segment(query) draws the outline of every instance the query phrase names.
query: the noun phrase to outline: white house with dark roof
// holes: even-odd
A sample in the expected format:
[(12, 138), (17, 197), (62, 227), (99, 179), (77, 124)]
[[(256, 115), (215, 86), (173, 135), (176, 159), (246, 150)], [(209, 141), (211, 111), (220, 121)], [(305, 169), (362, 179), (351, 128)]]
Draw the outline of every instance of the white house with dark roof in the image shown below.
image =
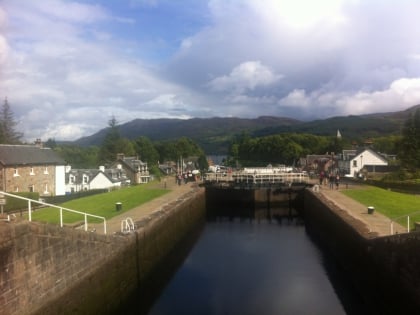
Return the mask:
[(7, 192), (37, 192), (42, 196), (65, 195), (65, 161), (60, 157), (51, 149), (35, 145), (0, 145), (0, 190)]
[(97, 169), (73, 169), (69, 166), (67, 166), (66, 171), (66, 193), (72, 193), (96, 189), (110, 189), (114, 187), (119, 187), (123, 185), (128, 179), (122, 174), (117, 172), (113, 172), (113, 170), (105, 170), (104, 166)]
[(375, 167), (380, 167), (387, 166), (388, 162), (386, 158), (371, 149), (365, 149), (359, 152), (349, 161), (350, 175), (355, 176), (364, 168), (370, 167), (375, 173)]

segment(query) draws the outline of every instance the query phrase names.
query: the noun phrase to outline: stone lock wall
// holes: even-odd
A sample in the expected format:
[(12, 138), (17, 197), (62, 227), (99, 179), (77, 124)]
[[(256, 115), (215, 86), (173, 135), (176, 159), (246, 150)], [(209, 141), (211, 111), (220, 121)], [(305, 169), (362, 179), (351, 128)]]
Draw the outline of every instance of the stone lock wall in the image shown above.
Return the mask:
[(175, 246), (193, 227), (205, 217), (203, 192), (196, 192), (156, 212), (140, 222), (136, 222), (139, 227), (135, 232), (127, 235), (104, 235), (37, 223), (0, 223), (0, 308), (2, 315), (27, 314), (52, 315), (61, 314), (111, 314), (122, 305), (134, 290), (139, 287)]
[(302, 211), (308, 232), (336, 261), (342, 271), (357, 289), (369, 307), (379, 314), (417, 314), (420, 307), (420, 234), (410, 233), (384, 237), (378, 237), (374, 234), (370, 233), (365, 225), (342, 210), (319, 194), (309, 190), (305, 190), (303, 198), (304, 207)]
[(14, 224), (2, 222), (0, 228), (0, 237), (2, 241), (0, 245), (0, 302), (2, 314), (30, 314), (37, 306), (41, 305), (61, 292), (70, 288), (98, 267), (97, 262), (102, 260), (120, 250), (125, 240), (114, 240), (112, 236), (105, 236), (68, 229), (46, 224), (21, 222)]

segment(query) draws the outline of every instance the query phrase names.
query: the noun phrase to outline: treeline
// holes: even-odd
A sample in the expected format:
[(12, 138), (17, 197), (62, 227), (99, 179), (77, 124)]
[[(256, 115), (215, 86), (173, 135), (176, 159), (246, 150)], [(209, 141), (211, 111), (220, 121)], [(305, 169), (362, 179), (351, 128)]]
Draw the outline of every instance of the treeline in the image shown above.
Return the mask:
[[(353, 141), (336, 137), (319, 136), (311, 134), (299, 133), (282, 133), (282, 134), (259, 137), (251, 137), (247, 134), (243, 134), (235, 139), (230, 146), (227, 164), (231, 166), (265, 166), (269, 164), (277, 164), (296, 165), (300, 158), (310, 154), (340, 154), (345, 149), (351, 149), (358, 145)], [(389, 136), (372, 139), (373, 143), (372, 147), (375, 151), (390, 154), (395, 154), (399, 149), (401, 141), (401, 137), (395, 136)], [(363, 143), (358, 144), (362, 147)]]
[(168, 161), (179, 161), (180, 159), (194, 156), (198, 157), (198, 161), (200, 169), (208, 169), (207, 159), (204, 152), (195, 142), (188, 138), (183, 137), (176, 140), (168, 141), (151, 141), (148, 137), (141, 136), (134, 140), (130, 140), (121, 136), (119, 130), (118, 124), (114, 117), (109, 122), (107, 134), (101, 146), (95, 146), (83, 147), (74, 145), (62, 144), (57, 144), (54, 139), (49, 139), (45, 144), (45, 146), (52, 148), (68, 163), (74, 168), (96, 168), (101, 165), (106, 166), (115, 161), (118, 154), (122, 153), (126, 156), (136, 156), (141, 160), (148, 163), (149, 170), (156, 175), (159, 175), (158, 164)]
[(232, 166), (236, 165), (247, 166), (265, 166), (269, 164), (279, 164), (294, 165), (300, 158), (310, 154), (323, 154), (327, 152), (341, 152), (343, 145), (342, 141), (334, 137), (319, 136), (308, 134), (299, 134), (295, 133), (289, 134), (282, 134), (260, 137), (251, 137), (245, 133), (239, 136), (234, 140), (230, 147), (228, 160), (228, 164)]

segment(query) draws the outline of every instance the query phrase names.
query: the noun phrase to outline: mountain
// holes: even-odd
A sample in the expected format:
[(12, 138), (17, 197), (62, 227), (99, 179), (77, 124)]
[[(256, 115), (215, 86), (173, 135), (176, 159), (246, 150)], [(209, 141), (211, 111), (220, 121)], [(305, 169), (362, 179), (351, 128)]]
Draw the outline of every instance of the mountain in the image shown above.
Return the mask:
[[(420, 104), (403, 111), (360, 115), (341, 116), (311, 121), (300, 121), (293, 118), (264, 116), (253, 119), (216, 117), (210, 118), (196, 118), (184, 120), (180, 119), (136, 119), (119, 126), (120, 132), (123, 137), (133, 140), (143, 135), (154, 141), (172, 140), (182, 137), (187, 137), (193, 139), (204, 149), (207, 154), (223, 154), (227, 152), (229, 142), (233, 136), (246, 132), (253, 136), (263, 136), (287, 132), (306, 133), (329, 136), (334, 136), (339, 129), (343, 137), (356, 140), (365, 138), (399, 134), (405, 121), (416, 109), (420, 109)], [(78, 139), (72, 143), (81, 146), (97, 145), (101, 144), (107, 132), (107, 127), (92, 135)]]
[[(245, 131), (251, 133), (264, 128), (279, 126), (288, 126), (301, 123), (300, 121), (289, 118), (264, 116), (253, 119), (231, 118), (224, 118), (216, 117), (210, 118), (176, 119), (137, 119), (118, 126), (121, 136), (132, 140), (141, 136), (145, 136), (154, 141), (160, 141), (176, 139), (182, 137), (187, 137), (193, 139), (208, 153), (226, 153), (228, 143), (232, 136)], [(107, 127), (92, 135), (78, 139), (73, 144), (82, 146), (97, 145), (101, 144), (107, 132)]]

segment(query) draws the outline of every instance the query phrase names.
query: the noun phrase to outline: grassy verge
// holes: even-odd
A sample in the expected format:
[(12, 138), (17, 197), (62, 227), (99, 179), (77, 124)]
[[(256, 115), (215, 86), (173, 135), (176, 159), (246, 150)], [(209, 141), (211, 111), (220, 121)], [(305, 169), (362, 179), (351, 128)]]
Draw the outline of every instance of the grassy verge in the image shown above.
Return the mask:
[(363, 188), (357, 189), (342, 190), (342, 193), (350, 197), (367, 206), (374, 206), (375, 210), (383, 214), (391, 219), (400, 218), (395, 221), (401, 224), (405, 225), (407, 221), (407, 215), (409, 215), (412, 225), (416, 222), (420, 222), (420, 197), (414, 195), (395, 192), (372, 186), (364, 186)]
[[(153, 183), (148, 183), (150, 184), (139, 185), (110, 192), (73, 200), (59, 205), (60, 206), (74, 210), (104, 217), (108, 219), (120, 214), (142, 204), (147, 202), (168, 192), (168, 190), (153, 188)], [(53, 223), (59, 223), (60, 219), (59, 214), (59, 209), (55, 208), (43, 208), (32, 212), (32, 220)], [(79, 214), (63, 211), (63, 220), (65, 224), (70, 224), (81, 221), (84, 221), (84, 216)], [(122, 207), (121, 211), (116, 211), (116, 202), (122, 202)], [(93, 223), (101, 222), (101, 220), (93, 218), (88, 218), (88, 222)]]

